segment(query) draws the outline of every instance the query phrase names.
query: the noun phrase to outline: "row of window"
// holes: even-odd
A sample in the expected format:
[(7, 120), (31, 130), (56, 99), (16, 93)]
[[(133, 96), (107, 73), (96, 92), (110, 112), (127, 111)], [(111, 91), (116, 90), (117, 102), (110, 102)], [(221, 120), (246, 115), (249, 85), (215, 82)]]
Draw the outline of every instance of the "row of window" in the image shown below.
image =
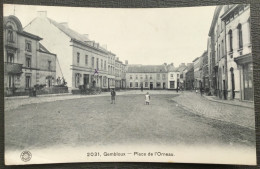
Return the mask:
[[(142, 87), (142, 86), (146, 88), (148, 87), (148, 82), (143, 82), (145, 83), (141, 82), (140, 83), (136, 82), (132, 83), (134, 82), (130, 82), (129, 84), (130, 88), (136, 87), (134, 88)], [(156, 82), (156, 86), (157, 88), (161, 88), (161, 82)], [(153, 85), (153, 82), (152, 82), (149, 84)], [(165, 84), (164, 82), (163, 87)]]
[[(158, 80), (160, 80), (161, 74), (157, 74), (157, 76), (156, 76)], [(166, 79), (166, 74), (162, 74), (162, 79)], [(133, 79), (133, 75), (130, 75), (130, 79)], [(138, 79), (138, 75), (135, 75), (135, 79)], [(140, 79), (143, 79), (143, 75), (140, 75)], [(148, 75), (145, 75), (145, 79), (148, 79)], [(151, 80), (153, 78), (151, 74), (150, 77)]]
[[(31, 68), (31, 56), (27, 55), (25, 57), (25, 67), (30, 68)], [(7, 56), (7, 62), (10, 63), (14, 63), (14, 54), (12, 53), (8, 53)], [(47, 62), (48, 66), (48, 70), (51, 70), (51, 63), (53, 62), (49, 61)]]
[[(99, 61), (99, 58), (96, 58), (96, 69), (106, 70), (107, 64), (106, 60), (100, 59)], [(85, 55), (85, 65), (89, 65), (89, 56), (87, 55)], [(95, 57), (91, 57), (91, 64), (92, 68), (94, 68), (95, 62)], [(77, 64), (81, 63), (80, 62), (80, 54), (78, 51), (77, 56)], [(102, 67), (99, 67), (100, 66)]]
[[(242, 39), (243, 34), (242, 29), (242, 25), (240, 24), (238, 24), (237, 28), (238, 32), (237, 37), (238, 35), (238, 48), (241, 49), (243, 48), (243, 37)], [(229, 42), (229, 51), (232, 52), (233, 52), (233, 34), (232, 30), (229, 30), (228, 34)]]
[[(161, 74), (157, 74), (156, 77), (157, 80), (160, 80), (161, 78)], [(162, 78), (163, 80), (166, 79), (166, 74), (162, 74)], [(130, 75), (130, 79), (133, 79), (133, 75)], [(145, 79), (148, 79), (148, 75), (145, 75)], [(140, 79), (143, 79), (143, 77), (144, 76), (140, 75)], [(136, 74), (135, 79), (138, 79), (138, 75), (137, 76)], [(152, 76), (152, 75), (150, 75), (150, 79), (154, 78)], [(179, 74), (177, 74), (177, 78), (179, 78)], [(173, 77), (173, 74), (170, 74), (171, 77)]]

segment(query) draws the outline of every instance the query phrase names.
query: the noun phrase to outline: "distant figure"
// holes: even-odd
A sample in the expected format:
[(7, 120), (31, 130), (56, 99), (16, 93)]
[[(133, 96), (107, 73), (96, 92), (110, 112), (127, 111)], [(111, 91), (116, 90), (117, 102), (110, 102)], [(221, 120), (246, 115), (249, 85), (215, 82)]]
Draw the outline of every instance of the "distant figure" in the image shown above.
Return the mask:
[(57, 79), (57, 85), (60, 85), (61, 84), (61, 80), (59, 76)]
[(198, 93), (198, 89), (196, 88), (195, 87), (196, 95)]
[(141, 86), (141, 92), (143, 92), (143, 86)]
[(200, 93), (202, 97), (203, 90), (201, 86), (200, 88)]
[(111, 94), (111, 104), (115, 104), (115, 99), (116, 93), (114, 89), (112, 89)]
[(179, 87), (177, 85), (176, 91), (178, 94)]
[(145, 105), (149, 105), (150, 101), (150, 96), (148, 91), (147, 94), (145, 96)]

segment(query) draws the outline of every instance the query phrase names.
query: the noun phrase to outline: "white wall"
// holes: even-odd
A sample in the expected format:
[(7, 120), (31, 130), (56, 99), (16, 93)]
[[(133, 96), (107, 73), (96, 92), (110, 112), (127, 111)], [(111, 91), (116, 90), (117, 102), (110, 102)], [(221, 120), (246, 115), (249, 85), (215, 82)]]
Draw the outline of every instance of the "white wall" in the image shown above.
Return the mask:
[[(58, 62), (56, 62), (56, 77), (62, 77), (61, 73), (62, 70), (62, 72), (64, 77), (67, 82), (67, 87), (72, 87), (72, 70), (71, 72), (70, 67), (72, 64), (72, 48), (70, 45), (70, 38), (56, 27), (50, 23), (50, 22), (47, 18), (43, 17), (39, 18), (39, 17), (35, 19), (23, 29), (26, 31), (32, 33), (39, 36), (43, 38), (43, 40), (39, 42), (41, 43), (52, 53), (56, 54), (57, 56), (57, 60), (58, 60), (60, 64), (59, 68)], [(61, 71), (59, 70), (61, 66)]]
[[(179, 76), (180, 78), (180, 73), (178, 72), (168, 72), (168, 89), (176, 89), (177, 87), (177, 82)], [(174, 87), (176, 88), (170, 88), (170, 81), (174, 81)], [(171, 73), (173, 76), (174, 77), (171, 77)]]

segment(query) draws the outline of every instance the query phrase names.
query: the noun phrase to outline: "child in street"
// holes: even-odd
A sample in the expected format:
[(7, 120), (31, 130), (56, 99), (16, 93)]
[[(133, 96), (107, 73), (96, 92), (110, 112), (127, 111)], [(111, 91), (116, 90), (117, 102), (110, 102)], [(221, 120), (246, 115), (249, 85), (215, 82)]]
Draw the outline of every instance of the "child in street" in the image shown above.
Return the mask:
[(149, 105), (150, 101), (150, 96), (148, 91), (147, 94), (145, 96), (145, 105)]

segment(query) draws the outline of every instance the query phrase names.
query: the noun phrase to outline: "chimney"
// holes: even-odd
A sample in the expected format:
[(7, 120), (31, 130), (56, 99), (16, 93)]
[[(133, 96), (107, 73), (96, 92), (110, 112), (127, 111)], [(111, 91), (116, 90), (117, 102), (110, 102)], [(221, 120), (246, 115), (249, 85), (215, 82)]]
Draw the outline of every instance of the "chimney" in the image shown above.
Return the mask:
[(181, 63), (180, 67), (185, 66), (185, 63)]
[(68, 28), (68, 23), (66, 22), (61, 22), (60, 24), (67, 28)]
[(89, 35), (87, 34), (83, 34), (83, 36), (87, 39), (89, 39)]
[(172, 63), (169, 65), (174, 66), (174, 64)]
[(46, 18), (47, 16), (47, 11), (37, 11), (37, 14), (39, 18)]
[(125, 65), (128, 65), (128, 60), (125, 60)]
[(107, 45), (105, 44), (103, 44), (102, 47), (107, 50)]
[(116, 60), (119, 61), (119, 57), (116, 57)]
[(187, 65), (188, 67), (192, 65), (192, 63), (187, 63)]
[(165, 66), (167, 66), (167, 63), (164, 63)]

